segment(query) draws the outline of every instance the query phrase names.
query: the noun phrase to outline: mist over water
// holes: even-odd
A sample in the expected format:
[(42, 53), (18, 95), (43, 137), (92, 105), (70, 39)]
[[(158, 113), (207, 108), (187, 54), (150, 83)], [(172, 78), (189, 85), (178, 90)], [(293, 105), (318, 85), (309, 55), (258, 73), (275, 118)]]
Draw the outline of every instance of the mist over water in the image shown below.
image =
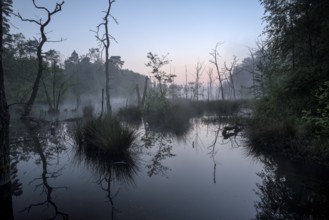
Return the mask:
[[(192, 120), (189, 131), (180, 137), (171, 133), (154, 131), (142, 124), (136, 131), (138, 136), (129, 152), (129, 163), (127, 157), (115, 157), (107, 160), (87, 158), (77, 152), (77, 147), (71, 135), (72, 123), (59, 124), (54, 134), (43, 131), (46, 136), (39, 132), (38, 136), (30, 135), (33, 139), (13, 145), (12, 154), (14, 168), (17, 172), (13, 180), (18, 184), (14, 184), (13, 209), (15, 219), (32, 219), (66, 215), (71, 219), (95, 218), (100, 219), (212, 219), (260, 219), (269, 212), (292, 216), (303, 215), (303, 211), (294, 208), (297, 203), (283, 212), (270, 208), (280, 203), (279, 195), (292, 192), (293, 197), (284, 198), (287, 203), (299, 198), (301, 191), (317, 201), (318, 195), (328, 196), (328, 190), (324, 190), (325, 183), (322, 168), (316, 167), (313, 173), (311, 166), (304, 166), (311, 174), (309, 177), (297, 174), (304, 172), (304, 168), (296, 172), (291, 170), (295, 165), (286, 160), (271, 160), (251, 154), (242, 133), (228, 137), (223, 136), (223, 131), (229, 124), (214, 121), (212, 116)], [(305, 212), (304, 216), (322, 216), (326, 214), (324, 207), (327, 203), (318, 203), (317, 212)], [(316, 185), (306, 189), (304, 183)], [(310, 205), (312, 201), (303, 201)], [(298, 168), (304, 167), (299, 163)]]

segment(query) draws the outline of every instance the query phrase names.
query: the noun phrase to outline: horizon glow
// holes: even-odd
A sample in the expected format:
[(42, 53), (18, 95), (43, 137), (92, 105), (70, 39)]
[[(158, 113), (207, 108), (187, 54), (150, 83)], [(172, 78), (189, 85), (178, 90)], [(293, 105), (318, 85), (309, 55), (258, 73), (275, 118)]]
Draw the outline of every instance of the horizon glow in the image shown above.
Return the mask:
[[(117, 0), (112, 4), (111, 13), (118, 21), (118, 25), (112, 20), (109, 27), (111, 35), (115, 37), (118, 43), (111, 41), (110, 56), (120, 56), (125, 63), (122, 67), (148, 76), (150, 70), (144, 65), (148, 60), (146, 56), (149, 51), (159, 55), (169, 54), (168, 58), (173, 61), (164, 70), (177, 74), (176, 83), (185, 83), (185, 69), (187, 69), (189, 81), (193, 80), (193, 75), (197, 62), (203, 63), (209, 67), (211, 58), (209, 54), (218, 42), (224, 42), (219, 48), (220, 59), (218, 64), (222, 66), (225, 60), (228, 64), (235, 54), (240, 61), (249, 55), (249, 48), (254, 48), (263, 30), (262, 19), (264, 11), (258, 0), (233, 0), (229, 1), (221, 0), (190, 1), (186, 0), (175, 1), (147, 0)], [(87, 54), (90, 48), (97, 48), (98, 44), (91, 30), (95, 30), (97, 25), (102, 22), (103, 11), (107, 9), (107, 0), (97, 2), (73, 0), (66, 0), (61, 11), (53, 16), (47, 31), (50, 40), (67, 39), (62, 42), (45, 44), (44, 51), (54, 49), (61, 52), (64, 59), (69, 57), (74, 50), (80, 55)], [(23, 17), (38, 19), (45, 14), (34, 8), (32, 1), (16, 0), (13, 4), (14, 13), (20, 13)], [(21, 32), (28, 38), (38, 37), (38, 27), (32, 23), (20, 21), (17, 17), (12, 17), (11, 22), (16, 28), (10, 28), (13, 33)], [(38, 5), (45, 6), (52, 10), (58, 1), (52, 0), (35, 0)], [(205, 73), (204, 80), (207, 78)]]

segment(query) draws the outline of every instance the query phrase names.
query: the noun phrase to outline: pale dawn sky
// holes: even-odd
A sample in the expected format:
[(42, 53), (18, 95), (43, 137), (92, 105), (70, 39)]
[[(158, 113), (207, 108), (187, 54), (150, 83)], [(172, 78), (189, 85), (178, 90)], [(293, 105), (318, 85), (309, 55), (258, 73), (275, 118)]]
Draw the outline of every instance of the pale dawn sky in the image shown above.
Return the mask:
[[(255, 48), (255, 43), (261, 36), (263, 28), (262, 20), (263, 14), (263, 9), (258, 0), (205, 0), (201, 1), (187, 0), (116, 0), (112, 6), (111, 14), (119, 21), (118, 25), (111, 21), (110, 26), (110, 32), (119, 43), (111, 42), (110, 55), (120, 55), (125, 62), (124, 68), (148, 75), (149, 69), (145, 67), (147, 53), (151, 52), (161, 55), (169, 54), (169, 59), (173, 61), (167, 68), (178, 76), (176, 82), (182, 82), (185, 78), (185, 65), (189, 72), (193, 72), (198, 61), (203, 62), (209, 66), (210, 53), (218, 41), (223, 43), (219, 49), (221, 65), (225, 60), (229, 62), (234, 54), (241, 60), (249, 54), (248, 48)], [(46, 43), (45, 50), (52, 49), (59, 50), (65, 59), (75, 50), (81, 55), (86, 54), (89, 48), (97, 48), (98, 44), (91, 30), (95, 30), (97, 25), (101, 22), (109, 0), (84, 1), (80, 0), (66, 0), (61, 11), (53, 16), (50, 24), (47, 29), (50, 40), (67, 39), (59, 43)], [(33, 8), (32, 0), (14, 0), (13, 9), (15, 13), (19, 12), (23, 17), (37, 19), (45, 15), (41, 11)], [(30, 38), (38, 34), (37, 25), (21, 21), (16, 18), (12, 18), (12, 32), (22, 32), (26, 37)], [(36, 0), (37, 4), (53, 9), (57, 0)]]

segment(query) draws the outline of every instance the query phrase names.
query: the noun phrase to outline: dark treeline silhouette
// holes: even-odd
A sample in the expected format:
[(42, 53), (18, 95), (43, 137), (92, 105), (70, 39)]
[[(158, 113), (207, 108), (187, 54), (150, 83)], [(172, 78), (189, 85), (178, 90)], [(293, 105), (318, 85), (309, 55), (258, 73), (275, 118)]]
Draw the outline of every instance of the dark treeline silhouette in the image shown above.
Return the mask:
[(9, 144), (9, 127), (10, 117), (8, 109), (6, 93), (5, 92), (5, 80), (3, 64), (5, 63), (3, 59), (3, 52), (4, 46), (3, 38), (9, 31), (9, 26), (8, 17), (12, 11), (12, 0), (0, 0), (0, 26), (1, 24), (0, 33), (0, 219), (13, 219), (11, 192), (10, 165), (10, 160), (9, 151), (10, 153)]
[[(329, 34), (328, 27), (329, 17), (327, 12), (329, 8), (328, 1), (323, 0), (315, 1), (308, 0), (292, 1), (280, 1), (260, 0), (265, 9), (264, 21), (268, 24), (265, 26), (266, 40), (258, 44), (257, 55), (261, 57), (252, 70), (255, 83), (253, 87), (253, 92), (256, 96), (254, 112), (254, 119), (251, 124), (248, 135), (253, 146), (270, 149), (290, 156), (314, 159), (318, 161), (328, 161), (329, 106), (328, 102), (329, 96), (329, 75), (328, 71), (329, 53), (328, 38)], [(256, 55), (250, 58), (257, 59)]]
[[(38, 103), (43, 103), (49, 106), (48, 111), (54, 113), (59, 111), (60, 104), (64, 102), (72, 102), (76, 104), (75, 108), (80, 108), (81, 100), (84, 96), (96, 96), (101, 97), (101, 92), (104, 87), (104, 82), (105, 78), (104, 71), (104, 62), (101, 58), (99, 49), (91, 48), (87, 54), (79, 56), (75, 51), (65, 60), (61, 60), (61, 56), (60, 52), (54, 50), (50, 50), (45, 53), (43, 61), (44, 71), (41, 81), (40, 90), (36, 99)], [(25, 103), (28, 98), (31, 91), (31, 86), (37, 71), (37, 59), (35, 46), (36, 42), (25, 38), (23, 34), (19, 33), (6, 36), (4, 40), (6, 44), (4, 58), (5, 76), (6, 80), (5, 84), (9, 103)], [(111, 73), (110, 84), (112, 97), (123, 97), (132, 99), (136, 99), (136, 92), (135, 90), (136, 84), (143, 86), (146, 78), (142, 75), (126, 69), (119, 68), (123, 62), (119, 56), (114, 56), (110, 58), (109, 67)]]

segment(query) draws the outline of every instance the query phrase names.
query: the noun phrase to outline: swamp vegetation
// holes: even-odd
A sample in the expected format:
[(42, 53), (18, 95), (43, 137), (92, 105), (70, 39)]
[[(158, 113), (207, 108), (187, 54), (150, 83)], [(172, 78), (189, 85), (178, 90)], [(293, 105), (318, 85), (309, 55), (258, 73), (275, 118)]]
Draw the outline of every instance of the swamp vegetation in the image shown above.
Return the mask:
[[(40, 28), (42, 39), (26, 39), (22, 33), (10, 34), (9, 16), (13, 15), (42, 27), (51, 22), (51, 16), (65, 8), (64, 2), (56, 4), (54, 12), (31, 1), (37, 9), (47, 12), (49, 16), (46, 23), (28, 19), (12, 13), (12, 0), (1, 0), (0, 11), (1, 16), (0, 109), (0, 219), (7, 219), (237, 219), (327, 219), (329, 203), (329, 138), (329, 43), (329, 4), (326, 0), (313, 1), (309, 0), (281, 1), (259, 0), (265, 11), (264, 40), (258, 43), (257, 49), (250, 49), (250, 56), (239, 62), (235, 56), (230, 66), (225, 61), (223, 70), (219, 68), (219, 42), (211, 53), (210, 64), (214, 66), (217, 75), (214, 79), (212, 68), (208, 70), (209, 81), (203, 85), (201, 76), (206, 65), (197, 62), (193, 80), (182, 85), (174, 84), (176, 74), (165, 72), (164, 67), (170, 64), (169, 55), (162, 56), (149, 52), (145, 66), (151, 70), (147, 76), (123, 68), (124, 62), (120, 56), (109, 56), (110, 42), (114, 38), (109, 34), (108, 21), (112, 5), (115, 1), (110, 0), (104, 22), (97, 26), (96, 36), (101, 48), (91, 48), (88, 53), (80, 56), (75, 50), (64, 62), (59, 51), (51, 50), (44, 52), (42, 46), (47, 40), (44, 29)], [(102, 45), (106, 50), (106, 61), (102, 59)]]

